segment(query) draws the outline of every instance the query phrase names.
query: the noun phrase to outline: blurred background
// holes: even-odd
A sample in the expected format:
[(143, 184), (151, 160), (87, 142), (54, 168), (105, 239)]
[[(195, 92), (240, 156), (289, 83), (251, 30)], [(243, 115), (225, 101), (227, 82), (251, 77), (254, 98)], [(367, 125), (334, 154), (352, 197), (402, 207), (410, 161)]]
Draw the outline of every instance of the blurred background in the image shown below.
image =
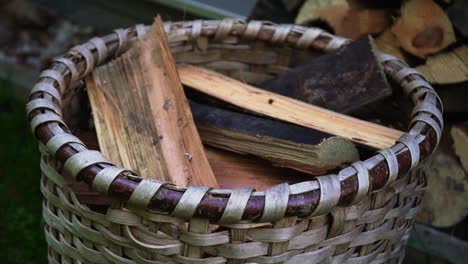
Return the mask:
[[(133, 1), (117, 0), (0, 0), (0, 211), (0, 259), (2, 263), (45, 263), (47, 250), (41, 217), (42, 199), (39, 188), (40, 171), (37, 141), (33, 139), (24, 112), (29, 90), (37, 79), (39, 72), (50, 64), (50, 59), (93, 36), (106, 34), (117, 28), (126, 27), (141, 23), (150, 24), (157, 13), (166, 21), (233, 18), (268, 20), (279, 23), (296, 23), (320, 27), (331, 32), (351, 38), (357, 38), (366, 34), (373, 34), (382, 49), (404, 59), (412, 66), (418, 66), (436, 87), (444, 102), (448, 124), (444, 139), (430, 166), (432, 172), (427, 201), (413, 233), (407, 253), (406, 263), (465, 263), (463, 257), (468, 251), (468, 219), (468, 181), (466, 173), (467, 164), (462, 163), (467, 159), (468, 138), (465, 133), (468, 108), (468, 53), (465, 49), (468, 24), (468, 6), (465, 1), (433, 1), (448, 19), (454, 35), (450, 43), (438, 42), (436, 33), (425, 37), (442, 45), (437, 51), (426, 54), (406, 48), (402, 41), (398, 42), (398, 30), (394, 30), (396, 17), (401, 16), (402, 1), (350, 1), (262, 0), (258, 1), (248, 0), (137, 0)], [(374, 10), (363, 16), (351, 17), (358, 20), (339, 20), (345, 2), (359, 3), (353, 10)], [(368, 26), (353, 27), (360, 24)], [(350, 17), (349, 12), (344, 19)]]

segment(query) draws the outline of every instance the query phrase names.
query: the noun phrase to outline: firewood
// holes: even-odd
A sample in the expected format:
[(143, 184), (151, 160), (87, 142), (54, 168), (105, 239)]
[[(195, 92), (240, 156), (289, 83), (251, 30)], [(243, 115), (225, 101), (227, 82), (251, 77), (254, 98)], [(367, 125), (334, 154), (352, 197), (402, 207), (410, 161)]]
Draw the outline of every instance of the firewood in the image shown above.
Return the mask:
[(368, 34), (375, 34), (383, 31), (391, 25), (391, 19), (386, 9), (369, 9), (356, 7), (356, 8), (349, 4), (349, 1), (342, 0), (320, 1), (311, 0), (306, 2), (301, 9), (296, 19), (296, 23), (301, 24), (305, 24), (317, 20), (321, 20), (328, 24), (333, 30), (335, 34), (341, 36), (353, 39), (357, 39), (362, 36)]
[(205, 150), (209, 161), (216, 176), (216, 178), (221, 188), (253, 188), (259, 191), (263, 191), (269, 187), (286, 182), (293, 184), (299, 182), (310, 179), (310, 176), (293, 170), (273, 166), (267, 161), (251, 156), (242, 155), (228, 151), (223, 150), (210, 147), (206, 147)]
[(450, 21), (445, 13), (436, 3), (431, 0), (410, 0), (403, 3), (401, 10), (401, 15), (396, 21), (392, 28), (392, 31), (400, 42), (403, 49), (412, 54), (419, 57), (424, 57), (430, 54), (437, 53), (451, 44), (455, 42), (455, 36), (453, 28)]
[(428, 57), (425, 64), (417, 67), (415, 68), (420, 71), (430, 83), (435, 84), (448, 84), (459, 83), (468, 81), (468, 46), (464, 45), (453, 50), (441, 53)]
[(468, 202), (468, 179), (467, 174), (453, 152), (452, 145), (449, 134), (444, 132), (444, 136), (438, 148), (428, 163), (426, 171), (428, 175), (428, 186), (422, 204), (422, 208), (416, 219), (420, 222), (432, 225), (436, 227), (450, 227), (458, 223), (468, 215), (468, 208), (466, 205)]
[(242, 154), (250, 154), (271, 161), (276, 166), (292, 168), (301, 171), (317, 175), (325, 173), (340, 166), (351, 163), (359, 159), (359, 154), (353, 143), (340, 137), (335, 137), (313, 130), (279, 121), (202, 104), (191, 102), (192, 112), (201, 137), (204, 144), (228, 150)]
[(393, 92), (388, 84), (380, 65), (374, 53), (374, 45), (371, 37), (364, 37), (347, 45), (338, 51), (318, 57), (310, 62), (295, 68), (278, 77), (260, 84), (259, 87), (269, 91), (293, 98), (338, 112), (349, 112), (369, 103), (373, 102), (388, 96)]
[(468, 122), (466, 122), (461, 124), (455, 125), (451, 128), (451, 134), (453, 141), (453, 147), (455, 151), (455, 152), (464, 168), (467, 173), (468, 171)]
[(216, 180), (207, 160), (182, 87), (177, 72), (163, 28), (162, 21), (158, 18), (143, 40), (138, 42), (128, 51), (119, 58), (93, 71), (93, 79), (88, 81), (88, 89), (101, 151), (117, 164), (125, 167), (134, 169), (142, 175), (168, 181), (181, 186), (202, 185), (217, 187)]
[(253, 87), (249, 85), (212, 71), (194, 66), (185, 65), (178, 68), (179, 75), (183, 84), (196, 90), (242, 108), (251, 111), (277, 119), (342, 137), (357, 143), (380, 149), (392, 146), (395, 142), (403, 133), (403, 132), (361, 120), (312, 105), (290, 98), (260, 89)]

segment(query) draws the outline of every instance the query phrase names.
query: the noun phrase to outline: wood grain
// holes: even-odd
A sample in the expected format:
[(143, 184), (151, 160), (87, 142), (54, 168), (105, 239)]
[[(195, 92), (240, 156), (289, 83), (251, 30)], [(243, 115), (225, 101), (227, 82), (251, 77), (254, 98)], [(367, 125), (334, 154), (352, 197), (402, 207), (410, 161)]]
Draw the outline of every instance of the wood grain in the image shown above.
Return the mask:
[(143, 176), (147, 176), (171, 182), (180, 186), (201, 185), (217, 187), (216, 180), (207, 160), (182, 87), (177, 72), (162, 25), (162, 21), (158, 18), (148, 32), (143, 40), (138, 42), (126, 53), (119, 58), (93, 71), (93, 80), (88, 80), (88, 89), (100, 146), (103, 153), (109, 157), (111, 161), (125, 167), (134, 169)]

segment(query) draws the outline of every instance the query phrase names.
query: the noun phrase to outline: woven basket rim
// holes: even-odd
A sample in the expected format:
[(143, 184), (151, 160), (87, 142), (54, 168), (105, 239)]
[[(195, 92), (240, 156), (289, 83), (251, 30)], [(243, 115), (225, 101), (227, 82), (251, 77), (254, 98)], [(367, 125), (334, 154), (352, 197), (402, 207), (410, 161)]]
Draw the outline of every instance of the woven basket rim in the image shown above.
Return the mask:
[[(417, 166), (419, 162), (429, 156), (437, 146), (443, 126), (441, 101), (432, 87), (421, 74), (393, 56), (379, 52), (378, 57), (387, 76), (400, 86), (414, 103), (410, 128), (392, 147), (380, 151), (370, 158), (363, 161), (359, 161), (343, 169), (336, 175), (328, 175), (318, 176), (311, 180), (291, 185), (285, 183), (271, 187), (264, 192), (257, 192), (252, 189), (212, 189), (202, 186), (179, 187), (165, 182), (144, 179), (137, 176), (128, 177), (129, 169), (119, 168), (106, 159), (100, 152), (88, 150), (83, 142), (71, 134), (62, 118), (61, 95), (75, 82), (81, 79), (95, 67), (120, 54), (128, 47), (129, 42), (142, 37), (149, 27), (138, 25), (127, 29), (118, 29), (112, 34), (99, 38), (94, 38), (87, 42), (72, 49), (59, 58), (55, 59), (51, 67), (41, 73), (38, 83), (33, 87), (27, 109), (32, 131), (44, 150), (64, 164), (64, 171), (80, 181), (84, 181), (95, 190), (110, 197), (127, 202), (128, 206), (136, 210), (155, 210), (183, 218), (200, 217), (223, 223), (235, 223), (242, 220), (266, 222), (275, 221), (284, 217), (319, 215), (326, 213), (338, 205), (350, 205), (358, 203), (369, 193), (380, 189)], [(210, 37), (217, 41), (233, 36), (276, 43), (285, 43), (298, 48), (309, 48), (327, 52), (335, 50), (347, 44), (349, 40), (334, 36), (320, 29), (286, 24), (276, 24), (265, 21), (255, 21), (245, 22), (233, 19), (227, 19), (220, 21), (197, 21), (165, 23), (166, 33), (185, 37), (189, 42), (201, 37)]]

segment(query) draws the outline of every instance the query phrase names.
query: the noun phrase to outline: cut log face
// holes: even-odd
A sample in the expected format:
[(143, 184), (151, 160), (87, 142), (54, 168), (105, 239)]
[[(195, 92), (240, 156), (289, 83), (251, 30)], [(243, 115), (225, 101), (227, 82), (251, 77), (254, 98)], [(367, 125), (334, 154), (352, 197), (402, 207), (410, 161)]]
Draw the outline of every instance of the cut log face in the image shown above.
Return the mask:
[(431, 0), (411, 0), (404, 2), (401, 8), (401, 15), (397, 20), (392, 28), (392, 32), (396, 35), (403, 49), (412, 54), (419, 57), (423, 57), (437, 52), (445, 48), (455, 42), (455, 36), (453, 28), (450, 21), (445, 13), (436, 3)]
[(468, 46), (464, 45), (453, 50), (444, 52), (428, 57), (425, 64), (417, 67), (416, 69), (421, 72), (430, 83), (435, 84), (448, 84), (459, 83), (468, 81)]
[(306, 64), (297, 67), (278, 77), (265, 82), (259, 85), (260, 88), (318, 106), (342, 113), (349, 112), (370, 103), (391, 95), (392, 90), (388, 84), (380, 65), (374, 53), (375, 48), (371, 37), (364, 37), (347, 45), (338, 51), (333, 53), (323, 55)]
[(93, 79), (88, 79), (88, 89), (101, 151), (114, 162), (122, 166), (134, 169), (143, 176), (149, 176), (183, 186), (196, 185), (202, 185), (217, 187), (216, 181), (204, 152), (202, 144), (195, 126), (191, 112), (183, 91), (162, 25), (162, 21), (157, 19), (142, 41), (137, 42), (133, 47), (119, 58), (93, 71)]
[(203, 142), (208, 145), (243, 154), (250, 154), (270, 161), (277, 166), (286, 167), (317, 175), (323, 174), (328, 171), (353, 162), (359, 159), (358, 151), (354, 144), (348, 140), (323, 133), (318, 131), (279, 121), (261, 117), (191, 102), (192, 111)]

